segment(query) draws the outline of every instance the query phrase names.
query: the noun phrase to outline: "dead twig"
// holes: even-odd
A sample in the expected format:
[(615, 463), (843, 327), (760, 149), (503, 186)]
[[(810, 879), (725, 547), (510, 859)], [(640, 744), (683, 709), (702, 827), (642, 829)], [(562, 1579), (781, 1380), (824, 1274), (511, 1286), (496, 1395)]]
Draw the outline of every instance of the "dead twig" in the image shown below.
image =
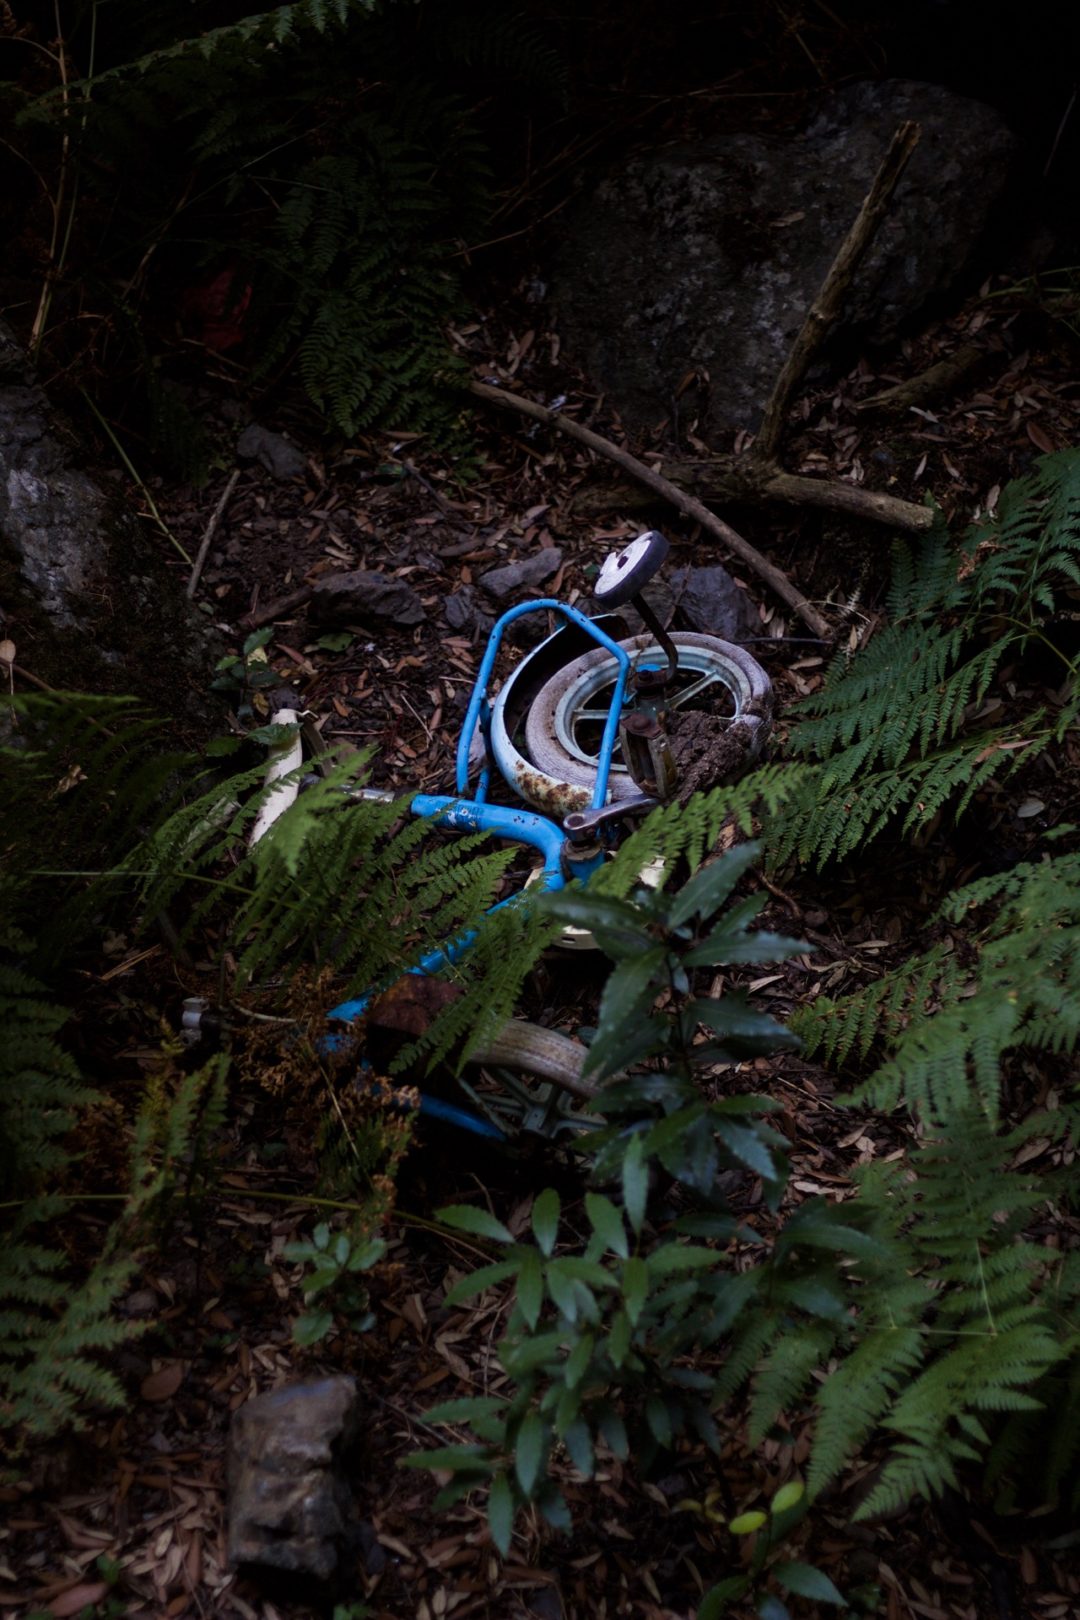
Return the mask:
[(207, 524), (195, 559), (185, 592), (188, 599), (193, 599), (213, 537), (216, 532), (240, 476), (241, 469), (237, 468), (231, 474)]
[(469, 385), (475, 395), (502, 408), (512, 410), (560, 430), (613, 462), (685, 515), (695, 521), (769, 585), (818, 637), (829, 639), (831, 635), (829, 624), (796, 588), (788, 577), (739, 534), (696, 499), (626, 451), (577, 422), (531, 400), (485, 383), (474, 381)]
[(985, 358), (985, 350), (974, 343), (960, 346), (952, 356), (937, 363), (915, 376), (854, 404), (855, 410), (901, 413), (915, 407), (922, 407), (935, 398), (950, 391), (967, 377)]
[(858, 266), (881, 225), (897, 183), (920, 137), (920, 125), (910, 121), (902, 123), (895, 133), (854, 222), (842, 244), (790, 350), (773, 389), (751, 452), (756, 459), (773, 462), (792, 398), (835, 321)]
[(238, 622), (238, 628), (245, 630), (254, 630), (287, 616), (306, 604), (313, 594), (314, 589), (313, 585), (305, 585), (269, 603), (266, 607), (253, 610), (241, 617)]

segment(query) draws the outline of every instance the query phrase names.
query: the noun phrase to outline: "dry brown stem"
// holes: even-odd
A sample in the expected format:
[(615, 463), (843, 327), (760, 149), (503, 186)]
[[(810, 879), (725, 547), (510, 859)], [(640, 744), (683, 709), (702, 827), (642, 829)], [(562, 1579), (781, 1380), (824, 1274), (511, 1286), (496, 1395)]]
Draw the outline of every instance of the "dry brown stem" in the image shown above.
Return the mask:
[(809, 310), (772, 390), (752, 452), (756, 459), (768, 462), (775, 460), (781, 434), (793, 396), (836, 319), (857, 268), (882, 223), (896, 185), (918, 141), (921, 126), (911, 121), (900, 124), (883, 158), (870, 189)]

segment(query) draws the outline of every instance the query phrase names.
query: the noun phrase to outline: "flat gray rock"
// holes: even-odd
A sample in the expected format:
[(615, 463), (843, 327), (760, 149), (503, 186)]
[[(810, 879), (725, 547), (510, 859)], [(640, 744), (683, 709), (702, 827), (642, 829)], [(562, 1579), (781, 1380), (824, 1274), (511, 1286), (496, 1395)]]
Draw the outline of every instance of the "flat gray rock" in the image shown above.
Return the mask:
[(321, 577), (315, 586), (307, 611), (311, 625), (323, 628), (356, 623), (371, 627), (388, 624), (409, 627), (425, 621), (426, 612), (418, 595), (406, 581), (397, 577), (365, 569)]
[(711, 635), (730, 642), (739, 643), (759, 625), (751, 604), (745, 592), (721, 564), (700, 567), (682, 567), (671, 573), (671, 587), (678, 612), (691, 630)]
[(342, 1468), (359, 1430), (360, 1417), (357, 1387), (353, 1378), (340, 1376), (284, 1387), (246, 1402), (233, 1416), (229, 1432), (227, 1466), (229, 1503), (228, 1558), (231, 1566), (254, 1572), (285, 1572), (329, 1585), (340, 1578), (361, 1544), (354, 1502)]
[(259, 461), (275, 478), (284, 479), (305, 475), (307, 469), (307, 459), (298, 448), (281, 435), (266, 429), (255, 423), (251, 423), (242, 432), (237, 443), (237, 453), (240, 457)]
[(555, 575), (561, 565), (562, 553), (558, 548), (543, 548), (516, 561), (491, 570), (481, 576), (479, 582), (483, 589), (496, 598), (502, 599), (520, 590), (534, 588)]
[(465, 632), (474, 636), (486, 635), (494, 623), (493, 616), (482, 603), (474, 586), (466, 585), (446, 597), (444, 615), (447, 623), (452, 630)]

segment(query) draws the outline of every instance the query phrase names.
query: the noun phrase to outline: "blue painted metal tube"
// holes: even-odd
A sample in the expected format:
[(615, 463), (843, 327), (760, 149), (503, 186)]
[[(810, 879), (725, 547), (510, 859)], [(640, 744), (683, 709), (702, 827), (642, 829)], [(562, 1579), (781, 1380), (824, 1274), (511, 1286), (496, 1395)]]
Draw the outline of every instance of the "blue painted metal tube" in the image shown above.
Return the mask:
[[(592, 807), (599, 808), (606, 802), (608, 781), (631, 662), (627, 651), (578, 610), (552, 599), (536, 599), (510, 609), (497, 620), (490, 633), (459, 738), (456, 755), (456, 785), (459, 795), (468, 793), (469, 753), (473, 737), (479, 723), (487, 746), (487, 729), (491, 717), (486, 694), (504, 630), (517, 619), (535, 611), (550, 610), (578, 626), (617, 660), (618, 674), (600, 747)], [(490, 751), (486, 748), (486, 757), (476, 792), (476, 802), (484, 803), (490, 780)]]
[[(483, 832), (537, 848), (545, 858), (539, 888), (554, 890), (566, 885), (561, 860), (565, 836), (558, 826), (537, 813), (504, 806), (481, 804), (448, 796), (418, 795), (412, 799), (412, 814), (433, 819), (434, 825), (460, 832)], [(408, 972), (422, 974), (433, 974), (461, 959), (475, 940), (475, 931), (469, 931), (423, 958)], [(330, 1019), (352, 1022), (362, 1016), (372, 998), (370, 993), (339, 1004), (327, 1014)], [(520, 903), (520, 894), (511, 897), (492, 909)], [(325, 1041), (330, 1050), (341, 1038), (330, 1034)]]

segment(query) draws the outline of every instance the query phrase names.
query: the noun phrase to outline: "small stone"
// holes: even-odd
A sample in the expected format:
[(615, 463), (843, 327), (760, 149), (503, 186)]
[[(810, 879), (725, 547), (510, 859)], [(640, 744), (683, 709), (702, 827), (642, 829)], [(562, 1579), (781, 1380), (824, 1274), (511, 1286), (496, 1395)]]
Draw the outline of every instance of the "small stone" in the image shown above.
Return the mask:
[(505, 598), (514, 592), (529, 587), (536, 587), (556, 574), (562, 562), (562, 553), (557, 547), (541, 549), (515, 562), (504, 565), (489, 571), (480, 577), (479, 583), (486, 592), (499, 599)]
[(490, 630), (494, 621), (493, 615), (481, 604), (476, 589), (471, 586), (463, 586), (445, 599), (444, 614), (447, 624), (452, 630), (465, 632), (475, 636), (486, 635)]
[(287, 1386), (249, 1400), (233, 1416), (228, 1441), (228, 1481), (229, 1503), (228, 1555), (230, 1566), (253, 1572), (285, 1572), (328, 1584), (342, 1577), (360, 1545), (355, 1504), (341, 1469), (358, 1434), (360, 1417), (357, 1387), (353, 1378), (339, 1376)]
[(259, 461), (275, 478), (284, 479), (305, 475), (308, 462), (302, 452), (281, 435), (272, 432), (255, 423), (250, 423), (240, 436), (237, 443), (237, 453), (240, 457)]
[(427, 614), (418, 595), (404, 579), (365, 570), (324, 576), (316, 584), (307, 610), (312, 626), (324, 628), (355, 624), (374, 626), (388, 623), (409, 628), (424, 621)]
[(724, 568), (718, 564), (701, 567), (683, 567), (672, 572), (670, 581), (677, 608), (691, 630), (737, 643), (744, 639), (757, 624), (747, 595)]
[(142, 1289), (132, 1292), (125, 1300), (125, 1307), (129, 1315), (138, 1316), (153, 1313), (159, 1308), (159, 1297), (152, 1289)]

